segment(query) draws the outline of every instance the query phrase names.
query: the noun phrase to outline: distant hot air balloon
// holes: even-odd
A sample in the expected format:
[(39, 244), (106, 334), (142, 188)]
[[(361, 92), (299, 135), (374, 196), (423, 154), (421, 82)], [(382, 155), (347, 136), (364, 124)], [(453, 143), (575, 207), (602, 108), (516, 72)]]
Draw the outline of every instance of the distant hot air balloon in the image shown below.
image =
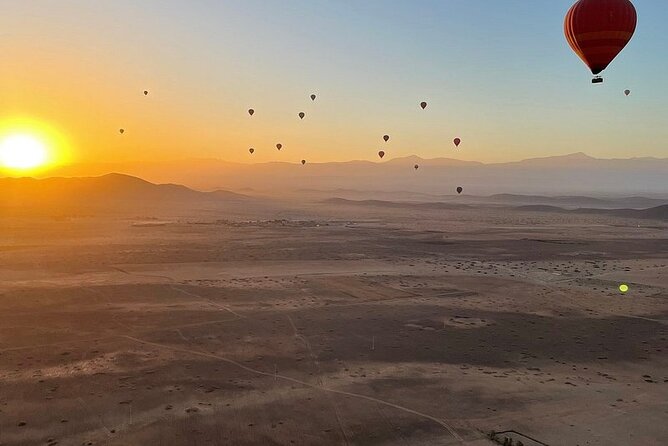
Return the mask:
[(315, 101), (316, 97), (316, 96), (315, 94), (311, 94), (310, 97), (312, 101)]
[(457, 137), (453, 141), (456, 147), (460, 147), (459, 146), (461, 143), (461, 139)]
[(144, 90), (143, 93), (146, 97), (149, 93), (147, 90)]
[(591, 83), (599, 83), (603, 81), (601, 77), (597, 75), (605, 69), (630, 41), (635, 31), (637, 22), (637, 14), (635, 8), (630, 0), (578, 0), (570, 9), (565, 17), (564, 30), (567, 41), (573, 50), (584, 62), (595, 76)]
[(414, 167), (415, 170), (418, 170), (419, 169), (419, 165), (417, 164), (415, 164)]
[(629, 96), (631, 92), (631, 91), (627, 89), (627, 90), (624, 91), (624, 94), (627, 96)]
[(119, 133), (122, 134), (126, 131), (122, 128), (120, 130), (119, 128)]
[(378, 152), (378, 156), (382, 159), (385, 155), (385, 152), (381, 150), (381, 151)]
[(305, 113), (304, 112), (300, 112), (299, 115), (300, 119), (303, 119), (305, 117)]
[(306, 160), (304, 159), (302, 159), (301, 162), (302, 165), (305, 165), (306, 164)]
[(252, 109), (252, 108), (248, 110), (249, 115), (252, 116), (253, 116), (254, 112), (255, 112), (254, 109)]
[(253, 154), (255, 150), (253, 149), (255, 148), (249, 148), (250, 155), (251, 154)]
[(420, 105), (423, 110), (427, 107), (427, 102), (421, 102)]
[(461, 187), (457, 187), (456, 190), (458, 194), (461, 194), (463, 190), (463, 188)]
[(386, 143), (390, 138), (390, 136), (388, 135), (384, 135), (383, 138), (383, 139)]
[(276, 148), (280, 151), (282, 148), (283, 147), (281, 143), (277, 143), (279, 144), (276, 144)]

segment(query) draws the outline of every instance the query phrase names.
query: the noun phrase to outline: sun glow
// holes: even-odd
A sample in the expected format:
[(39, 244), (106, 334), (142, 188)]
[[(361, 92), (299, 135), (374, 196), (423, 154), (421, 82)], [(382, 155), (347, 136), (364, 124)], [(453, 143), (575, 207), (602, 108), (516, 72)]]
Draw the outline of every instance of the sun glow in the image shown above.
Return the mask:
[(29, 119), (16, 119), (0, 124), (0, 174), (19, 175), (36, 173), (56, 166), (67, 160), (67, 145), (60, 133), (42, 122)]
[(5, 167), (15, 169), (29, 169), (43, 166), (47, 161), (47, 151), (44, 143), (31, 135), (20, 134), (16, 134), (5, 137), (0, 143), (0, 161)]

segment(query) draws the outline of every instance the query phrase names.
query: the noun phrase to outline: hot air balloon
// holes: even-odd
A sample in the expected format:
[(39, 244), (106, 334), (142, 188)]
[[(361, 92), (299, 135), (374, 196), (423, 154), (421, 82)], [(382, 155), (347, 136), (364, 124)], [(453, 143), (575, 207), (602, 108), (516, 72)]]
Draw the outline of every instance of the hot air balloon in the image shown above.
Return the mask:
[(126, 131), (122, 128), (120, 130), (119, 128), (119, 133), (122, 134)]
[(316, 97), (316, 96), (315, 94), (311, 94), (310, 97), (312, 101), (315, 101)]
[(417, 164), (415, 164), (414, 167), (415, 170), (418, 170), (419, 169), (419, 165)]
[(427, 102), (421, 102), (420, 105), (423, 110), (427, 107)]
[(463, 190), (463, 188), (461, 187), (457, 187), (456, 190), (458, 194), (461, 194)]
[(382, 159), (385, 155), (385, 152), (381, 150), (381, 151), (378, 152), (378, 156)]
[(383, 138), (383, 139), (386, 143), (390, 138), (390, 136), (388, 135), (384, 135)]
[(629, 96), (631, 92), (631, 91), (627, 89), (627, 90), (624, 91), (624, 94), (627, 96)]
[(461, 143), (461, 139), (457, 137), (453, 141), (455, 146), (458, 147)]
[(300, 112), (299, 115), (300, 119), (303, 119), (305, 117), (305, 113), (304, 112)]
[(276, 144), (276, 148), (280, 151), (282, 148), (283, 147), (281, 143), (277, 143), (279, 144)]
[(564, 25), (564, 30), (567, 41), (573, 50), (584, 62), (595, 76), (591, 83), (600, 83), (604, 80), (598, 75), (605, 69), (630, 41), (636, 28), (637, 20), (637, 14), (635, 8), (630, 0), (578, 0), (570, 9), (566, 15)]
[(144, 90), (143, 93), (146, 97), (149, 93), (147, 90)]
[(306, 164), (306, 160), (302, 159), (301, 162), (302, 165), (305, 165)]
[(250, 116), (253, 116), (254, 112), (255, 112), (254, 109), (249, 109), (248, 112)]
[(249, 148), (249, 153), (252, 154), (253, 154), (255, 150), (253, 149), (255, 148)]

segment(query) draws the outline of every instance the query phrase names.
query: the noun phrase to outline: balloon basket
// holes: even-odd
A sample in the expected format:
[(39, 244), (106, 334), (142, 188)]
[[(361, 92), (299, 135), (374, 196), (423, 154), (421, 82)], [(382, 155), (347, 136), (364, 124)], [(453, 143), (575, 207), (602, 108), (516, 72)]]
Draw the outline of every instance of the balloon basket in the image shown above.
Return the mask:
[(601, 77), (597, 76), (592, 79), (592, 84), (596, 84), (603, 83), (604, 79)]

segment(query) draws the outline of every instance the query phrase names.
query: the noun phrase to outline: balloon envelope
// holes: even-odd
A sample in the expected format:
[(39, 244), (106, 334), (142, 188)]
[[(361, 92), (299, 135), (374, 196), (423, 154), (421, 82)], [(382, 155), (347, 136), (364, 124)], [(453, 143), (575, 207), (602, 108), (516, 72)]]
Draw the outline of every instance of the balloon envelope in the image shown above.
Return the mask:
[(311, 94), (310, 97), (312, 101), (315, 101), (316, 97), (316, 96), (315, 94)]
[(463, 190), (463, 188), (461, 187), (457, 187), (456, 190), (458, 194), (461, 194)]
[(459, 138), (455, 138), (453, 142), (454, 142), (455, 146), (458, 147), (460, 145), (461, 141), (461, 139)]
[(149, 92), (147, 90), (143, 90), (145, 91), (143, 92), (145, 96), (148, 95)]
[(637, 14), (635, 8), (630, 0), (579, 0), (569, 9), (564, 22), (564, 32), (567, 40), (572, 49), (590, 69), (595, 76), (605, 69), (630, 41), (635, 31), (637, 22)]
[(631, 91), (627, 89), (627, 90), (624, 91), (624, 94), (627, 96), (629, 96), (631, 92)]
[(388, 135), (384, 135), (383, 138), (386, 143), (390, 138), (390, 136)]
[(416, 171), (419, 167), (419, 165), (417, 164), (416, 165), (415, 163), (414, 168)]
[(250, 148), (249, 151), (252, 155), (254, 152), (254, 148)]
[(300, 119), (303, 119), (305, 117), (305, 113), (304, 112), (300, 112), (299, 115)]
[(385, 155), (385, 152), (381, 150), (381, 151), (378, 152), (378, 156), (382, 159)]
[(283, 144), (279, 143), (277, 145), (276, 143), (276, 148), (280, 151), (282, 149), (282, 145)]
[(120, 130), (119, 128), (119, 133), (122, 134), (126, 131), (125, 130), (121, 128)]
[(306, 160), (302, 159), (301, 162), (302, 165), (306, 164)]
[(255, 112), (254, 109), (249, 109), (248, 112), (251, 117), (254, 113)]
[(425, 102), (421, 102), (421, 104), (420, 105), (422, 109), (425, 109), (427, 107), (427, 103)]

